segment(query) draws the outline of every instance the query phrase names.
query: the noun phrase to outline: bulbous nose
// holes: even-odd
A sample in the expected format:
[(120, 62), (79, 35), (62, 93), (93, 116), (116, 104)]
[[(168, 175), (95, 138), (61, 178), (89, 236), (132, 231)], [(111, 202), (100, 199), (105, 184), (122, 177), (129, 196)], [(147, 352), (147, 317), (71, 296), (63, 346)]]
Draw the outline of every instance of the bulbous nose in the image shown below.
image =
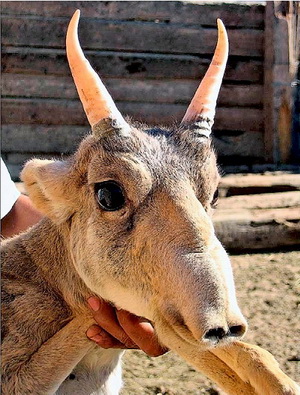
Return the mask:
[(227, 327), (218, 326), (220, 327), (214, 327), (206, 331), (203, 336), (203, 340), (204, 342), (208, 342), (214, 345), (219, 343), (222, 339), (235, 337), (238, 338), (242, 337), (246, 331), (247, 327), (246, 324), (242, 323), (238, 325), (234, 325)]

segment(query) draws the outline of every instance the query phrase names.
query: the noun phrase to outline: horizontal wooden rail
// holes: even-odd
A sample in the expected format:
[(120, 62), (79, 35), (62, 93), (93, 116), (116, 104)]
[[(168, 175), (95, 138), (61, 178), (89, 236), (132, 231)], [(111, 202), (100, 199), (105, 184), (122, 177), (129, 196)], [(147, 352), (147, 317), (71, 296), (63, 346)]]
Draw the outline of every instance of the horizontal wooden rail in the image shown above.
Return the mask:
[[(134, 53), (109, 51), (92, 51), (86, 50), (85, 54), (95, 69), (103, 77), (113, 78), (114, 77), (124, 77), (133, 79), (140, 78), (146, 79), (150, 78), (163, 79), (167, 78), (182, 79), (199, 79), (203, 77), (207, 69), (211, 59), (212, 54), (208, 57), (199, 57), (195, 55), (161, 54)], [(26, 47), (22, 48), (14, 47), (3, 47), (2, 54), (2, 72), (41, 75), (48, 74), (62, 76), (70, 75), (69, 69), (65, 53), (65, 50)], [(246, 60), (242, 58), (229, 57), (224, 79), (226, 81), (257, 83), (262, 83), (263, 79), (263, 64), (262, 60)]]
[[(147, 79), (149, 80), (139, 79), (132, 80), (121, 78), (110, 79), (102, 79), (114, 99), (118, 101), (138, 102), (171, 103), (189, 103), (193, 96), (199, 84), (198, 80), (176, 80), (170, 79), (166, 80)], [(4, 73), (2, 76), (2, 93), (3, 97), (12, 97), (78, 99), (78, 94), (73, 81), (72, 77), (61, 77), (45, 75), (41, 76), (21, 74), (16, 74)], [(218, 100), (218, 106), (254, 107), (262, 107), (263, 87), (260, 85), (239, 85), (223, 84), (220, 93)]]
[[(83, 125), (87, 125), (87, 121), (80, 102), (61, 99), (10, 99), (4, 98), (2, 101), (2, 124), (8, 124), (15, 123), (22, 124)], [(183, 117), (186, 110), (186, 105), (179, 104), (159, 103), (117, 102), (117, 106), (124, 115), (132, 116), (135, 120), (148, 123), (151, 125), (159, 123), (168, 125), (175, 121), (179, 122)], [(216, 113), (215, 128), (223, 130), (248, 131), (263, 131), (263, 123), (262, 110), (254, 108), (231, 107), (225, 108), (220, 107)], [(172, 119), (169, 115), (172, 114)]]
[(253, 5), (227, 4), (225, 8), (222, 4), (205, 4), (205, 12), (197, 4), (187, 3), (180, 1), (132, 1), (120, 2), (76, 1), (60, 2), (59, 7), (53, 2), (43, 2), (37, 3), (33, 1), (27, 1), (25, 5), (23, 1), (7, 2), (1, 3), (2, 13), (8, 15), (31, 16), (58, 17), (70, 17), (76, 9), (80, 9), (83, 17), (110, 20), (127, 20), (154, 21), (157, 23), (178, 23), (214, 26), (217, 18), (221, 18), (228, 27), (264, 29), (264, 7), (260, 5)]
[[(2, 150), (11, 156), (14, 152), (19, 153), (30, 153), (29, 155), (41, 153), (70, 153), (74, 152), (81, 139), (88, 133), (90, 129), (88, 125), (84, 126), (68, 125), (30, 125), (11, 124), (2, 126)], [(244, 157), (254, 157), (261, 158), (263, 154), (263, 135), (259, 132), (245, 132), (238, 136), (225, 136), (221, 138), (214, 137), (214, 142), (219, 156), (240, 155)]]
[[(167, 24), (158, 24), (154, 22), (124, 21), (106, 21), (95, 19), (81, 19), (80, 26), (80, 33), (81, 43), (83, 48), (98, 50), (139, 51), (156, 53), (189, 54), (212, 54), (216, 45), (217, 33), (217, 28), (205, 28), (200, 25), (190, 27)], [(65, 36), (69, 18), (19, 17), (6, 16), (2, 20), (2, 46), (26, 46), (30, 43), (32, 47), (65, 48)], [(235, 56), (262, 57), (264, 53), (263, 48), (263, 42), (264, 36), (263, 31), (251, 29), (228, 30), (230, 45), (230, 54)]]

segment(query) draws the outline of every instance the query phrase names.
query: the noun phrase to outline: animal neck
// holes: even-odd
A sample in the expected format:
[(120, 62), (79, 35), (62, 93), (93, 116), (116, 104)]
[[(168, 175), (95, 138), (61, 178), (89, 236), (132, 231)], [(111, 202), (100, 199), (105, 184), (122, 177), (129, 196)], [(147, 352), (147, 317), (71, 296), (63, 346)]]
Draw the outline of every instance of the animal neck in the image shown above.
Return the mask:
[(31, 260), (38, 268), (43, 278), (65, 301), (69, 306), (75, 315), (87, 310), (87, 298), (93, 294), (84, 283), (78, 274), (73, 264), (69, 249), (68, 233), (67, 224), (59, 226), (52, 223), (49, 219), (45, 218), (38, 224), (32, 228), (27, 232), (20, 236), (23, 245), (26, 251), (30, 256)]

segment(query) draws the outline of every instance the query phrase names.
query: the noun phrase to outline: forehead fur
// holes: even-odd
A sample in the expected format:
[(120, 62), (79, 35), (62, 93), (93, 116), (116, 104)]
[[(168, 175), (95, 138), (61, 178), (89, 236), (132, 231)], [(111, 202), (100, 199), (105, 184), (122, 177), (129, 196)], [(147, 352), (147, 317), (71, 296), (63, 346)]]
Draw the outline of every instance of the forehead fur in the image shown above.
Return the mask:
[(81, 144), (77, 153), (77, 162), (82, 164), (81, 168), (87, 168), (88, 162), (83, 165), (82, 161), (86, 161), (90, 162), (93, 156), (107, 157), (112, 165), (116, 158), (131, 158), (131, 160), (144, 165), (150, 173), (152, 178), (153, 183), (157, 185), (169, 183), (173, 183), (179, 180), (186, 180), (200, 188), (205, 187), (211, 194), (209, 186), (215, 187), (218, 179), (218, 174), (215, 155), (210, 138), (193, 134), (193, 132), (182, 127), (175, 127), (171, 129), (161, 128), (148, 128), (147, 126), (139, 124), (132, 125), (131, 134), (127, 136), (115, 134), (98, 139), (92, 136), (88, 136)]

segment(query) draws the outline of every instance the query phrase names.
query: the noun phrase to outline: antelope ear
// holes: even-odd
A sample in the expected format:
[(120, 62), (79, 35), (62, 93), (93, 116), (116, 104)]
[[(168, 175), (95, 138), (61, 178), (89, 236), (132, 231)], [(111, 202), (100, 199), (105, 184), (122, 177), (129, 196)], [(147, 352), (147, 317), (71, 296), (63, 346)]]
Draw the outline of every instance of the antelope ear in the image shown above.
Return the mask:
[(70, 172), (67, 163), (62, 161), (56, 161), (33, 159), (26, 164), (21, 174), (21, 179), (25, 182), (25, 187), (35, 207), (45, 215), (57, 223), (65, 222), (74, 212), (75, 208), (70, 196), (74, 196), (72, 189), (74, 189), (74, 183), (70, 182)]

